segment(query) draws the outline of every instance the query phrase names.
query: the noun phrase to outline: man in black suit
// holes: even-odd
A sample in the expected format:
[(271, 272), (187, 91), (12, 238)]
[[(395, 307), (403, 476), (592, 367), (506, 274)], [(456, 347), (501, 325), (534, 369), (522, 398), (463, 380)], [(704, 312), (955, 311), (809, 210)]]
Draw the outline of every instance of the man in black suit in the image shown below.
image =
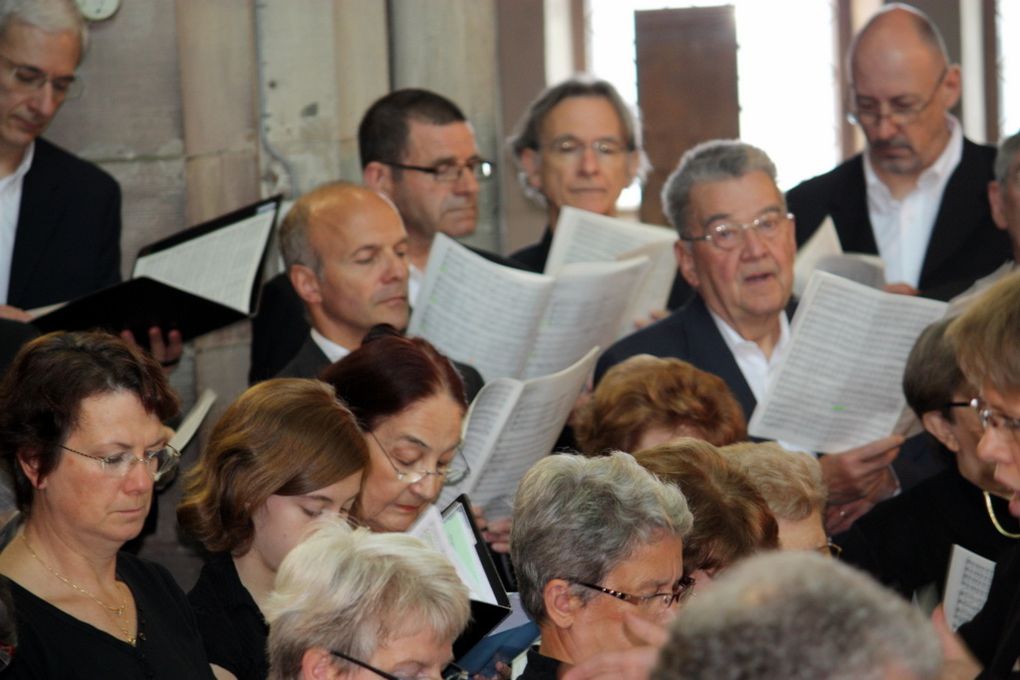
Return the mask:
[[(407, 256), (409, 267), (409, 299), (412, 305), (422, 282), (432, 244), (437, 232), (457, 239), (474, 233), (478, 215), (478, 196), (481, 185), (493, 176), (495, 165), (481, 157), (471, 125), (456, 104), (436, 93), (421, 89), (401, 89), (383, 96), (366, 111), (358, 128), (359, 148), (364, 185), (389, 198), (399, 211), (407, 232)], [(263, 287), (259, 311), (253, 322), (251, 383), (274, 375), (303, 342), (308, 330), (300, 300), (286, 275), (279, 275)], [(491, 260), (507, 266), (517, 266), (508, 259), (493, 253), (472, 249)]]
[[(686, 153), (662, 190), (666, 215), (681, 235), (675, 249), (680, 271), (696, 293), (691, 302), (664, 319), (618, 341), (605, 352), (596, 366), (596, 381), (611, 366), (631, 356), (642, 353), (683, 359), (724, 379), (749, 417), (763, 393), (769, 373), (775, 369), (788, 339), (795, 249), (792, 218), (787, 212), (785, 201), (775, 182), (776, 169), (764, 151), (736, 140), (718, 140), (698, 145)], [(828, 527), (832, 531), (843, 529), (854, 519), (897, 488), (889, 467), (903, 438), (894, 435), (842, 454), (821, 457), (822, 472), (829, 492), (830, 509)]]
[(831, 217), (845, 252), (877, 253), (883, 258), (888, 290), (948, 300), (1009, 258), (1007, 237), (995, 227), (986, 197), (986, 186), (993, 178), (994, 147), (980, 146), (964, 138), (959, 121), (949, 113), (961, 96), (960, 66), (950, 63), (939, 30), (922, 11), (894, 3), (873, 16), (853, 41), (848, 60), (852, 78), (851, 113), (867, 140), (867, 150), (825, 174), (806, 181), (788, 192), (787, 200), (796, 220), (798, 244), (803, 244), (827, 216)]
[(106, 172), (39, 138), (67, 99), (78, 95), (82, 88), (75, 75), (86, 40), (86, 26), (73, 2), (62, 0), (47, 0), (34, 7), (20, 7), (11, 2), (0, 3), (0, 202), (0, 316), (27, 322), (26, 309), (68, 300), (119, 281), (120, 189)]

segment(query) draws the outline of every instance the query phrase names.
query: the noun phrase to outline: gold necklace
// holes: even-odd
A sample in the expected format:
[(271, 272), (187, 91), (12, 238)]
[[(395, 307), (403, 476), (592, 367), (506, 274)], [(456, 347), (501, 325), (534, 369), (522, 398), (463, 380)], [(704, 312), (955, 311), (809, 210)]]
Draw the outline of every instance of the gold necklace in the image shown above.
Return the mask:
[(56, 578), (77, 592), (87, 597), (99, 605), (114, 616), (110, 617), (130, 645), (135, 646), (138, 638), (133, 636), (121, 620), (124, 616), (127, 605), (123, 600), (116, 606), (112, 606), (105, 603), (89, 591), (59, 573), (42, 560), (40, 556), (35, 552), (28, 540), (26, 533), (22, 532), (21, 537), (31, 556)]
[(995, 528), (1002, 536), (1013, 539), (1020, 539), (1020, 533), (1010, 533), (1003, 528), (998, 520), (994, 511), (990, 494), (988, 491), (983, 491), (986, 508), (990, 519)]

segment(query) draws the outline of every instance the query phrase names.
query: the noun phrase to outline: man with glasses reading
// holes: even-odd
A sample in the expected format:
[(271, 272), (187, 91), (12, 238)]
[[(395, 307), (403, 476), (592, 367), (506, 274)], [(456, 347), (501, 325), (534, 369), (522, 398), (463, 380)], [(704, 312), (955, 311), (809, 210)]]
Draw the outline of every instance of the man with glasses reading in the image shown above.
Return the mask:
[(859, 125), (867, 141), (867, 150), (827, 173), (806, 181), (787, 193), (790, 211), (797, 216), (797, 243), (804, 244), (827, 216), (831, 217), (845, 252), (880, 254), (884, 264), (888, 291), (946, 300), (959, 293), (1007, 259), (1009, 248), (1004, 234), (995, 229), (985, 192), (991, 177), (995, 148), (977, 145), (963, 137), (959, 121), (948, 112), (961, 98), (960, 65), (950, 63), (940, 32), (925, 14), (911, 7), (891, 3), (872, 17), (852, 42), (848, 59), (851, 83), (847, 104), (851, 121)]
[[(667, 217), (681, 235), (675, 250), (681, 274), (697, 293), (689, 303), (662, 320), (616, 342), (601, 356), (595, 371), (596, 383), (610, 366), (638, 354), (680, 358), (723, 379), (749, 417), (764, 392), (768, 376), (777, 367), (789, 338), (794, 254), (794, 221), (775, 182), (776, 168), (764, 151), (738, 140), (717, 140), (703, 143), (686, 152), (663, 188), (663, 204)], [(853, 450), (819, 459), (830, 502), (828, 529), (832, 534), (847, 527), (852, 520), (895, 491), (897, 484), (889, 468), (903, 439), (892, 435)]]
[(82, 85), (75, 73), (87, 44), (87, 28), (73, 0), (1, 0), (0, 5), (0, 317), (28, 321), (27, 309), (69, 300), (120, 281), (121, 194), (116, 181), (105, 172), (41, 138), (65, 101), (81, 95)]

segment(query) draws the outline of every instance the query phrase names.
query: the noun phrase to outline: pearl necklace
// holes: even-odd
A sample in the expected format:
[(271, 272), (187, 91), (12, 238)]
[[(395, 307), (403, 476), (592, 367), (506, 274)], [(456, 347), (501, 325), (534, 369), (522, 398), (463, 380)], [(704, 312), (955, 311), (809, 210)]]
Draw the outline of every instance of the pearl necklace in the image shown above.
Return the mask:
[(89, 591), (59, 573), (45, 562), (41, 558), (34, 550), (28, 540), (27, 535), (23, 531), (21, 538), (32, 557), (56, 578), (80, 594), (84, 595), (99, 605), (112, 616), (110, 617), (121, 632), (128, 644), (135, 646), (138, 638), (132, 635), (122, 620), (125, 614), (127, 606), (123, 600), (116, 606), (112, 606), (105, 603)]

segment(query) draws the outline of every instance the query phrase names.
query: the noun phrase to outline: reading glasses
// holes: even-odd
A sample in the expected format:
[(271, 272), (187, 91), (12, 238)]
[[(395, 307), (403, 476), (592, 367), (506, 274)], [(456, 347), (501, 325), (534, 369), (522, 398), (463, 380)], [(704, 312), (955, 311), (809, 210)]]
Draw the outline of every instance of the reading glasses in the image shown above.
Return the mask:
[[(351, 656), (335, 650), (330, 650), (330, 654), (336, 657), (357, 665), (378, 675), (386, 680), (431, 680), (430, 676), (420, 676), (404, 677), (389, 673)], [(468, 680), (469, 673), (452, 663), (445, 668), (440, 676), (441, 680)]]
[(376, 437), (372, 431), (369, 434), (379, 447), (391, 465), (398, 480), (409, 485), (415, 484), (430, 476), (436, 477), (441, 484), (456, 484), (465, 479), (470, 471), (469, 466), (459, 446), (452, 461), (448, 463), (439, 463), (434, 471), (414, 469), (402, 463), (398, 463)]
[(893, 125), (902, 126), (914, 122), (933, 102), (948, 72), (948, 67), (944, 67), (929, 97), (921, 103), (907, 103), (897, 102), (895, 97), (888, 105), (888, 111), (883, 111), (882, 103), (869, 97), (860, 97), (854, 93), (850, 109), (847, 114), (848, 120), (853, 124), (859, 124), (865, 127), (873, 127), (879, 124), (883, 118), (888, 118)]
[(660, 614), (688, 596), (692, 591), (694, 580), (691, 576), (683, 576), (676, 584), (672, 592), (659, 592), (644, 596), (633, 595), (594, 584), (576, 580), (572, 582), (583, 587), (605, 594), (633, 605), (651, 614)]
[(614, 138), (605, 138), (597, 139), (589, 143), (570, 135), (556, 138), (544, 146), (545, 150), (551, 155), (562, 160), (579, 161), (588, 148), (594, 151), (596, 158), (600, 161), (608, 161), (618, 158), (625, 152), (632, 150), (623, 142)]
[(83, 90), (83, 84), (75, 75), (57, 76), (52, 75), (34, 66), (16, 62), (1, 54), (0, 59), (7, 64), (12, 86), (21, 91), (38, 91), (44, 88), (47, 83), (51, 85), (54, 98), (59, 100), (74, 99), (80, 96)]
[(174, 448), (168, 445), (156, 450), (146, 451), (141, 458), (129, 452), (120, 452), (105, 456), (98, 456), (82, 452), (64, 445), (59, 445), (60, 448), (80, 456), (97, 461), (105, 474), (112, 477), (125, 477), (136, 463), (143, 464), (152, 476), (154, 481), (158, 482), (176, 467), (181, 454)]
[(460, 180), (465, 169), (480, 182), (490, 179), (495, 173), (495, 163), (482, 159), (470, 159), (464, 163), (444, 162), (430, 167), (383, 161), (383, 164), (396, 168), (430, 174), (435, 181), (445, 183), (454, 183)]
[(1011, 434), (1015, 440), (1020, 441), (1020, 418), (1015, 418), (1008, 416), (990, 408), (980, 398), (976, 397), (969, 404), (976, 410), (983, 429), (986, 431), (993, 429), (999, 430), (1002, 434)]
[(746, 242), (746, 232), (753, 229), (760, 237), (770, 241), (785, 232), (785, 227), (794, 220), (794, 215), (790, 213), (768, 212), (747, 223), (723, 223), (707, 227), (704, 234), (700, 236), (680, 235), (681, 240), (689, 242), (702, 241), (709, 242), (720, 249), (730, 251), (742, 248)]

